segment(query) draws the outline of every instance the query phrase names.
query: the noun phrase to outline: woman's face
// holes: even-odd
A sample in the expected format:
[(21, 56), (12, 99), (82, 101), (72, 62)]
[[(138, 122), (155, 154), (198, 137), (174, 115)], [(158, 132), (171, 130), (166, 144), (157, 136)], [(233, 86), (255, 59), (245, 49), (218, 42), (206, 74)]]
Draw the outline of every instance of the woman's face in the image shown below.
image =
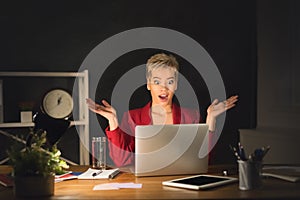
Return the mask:
[(175, 76), (175, 72), (173, 68), (167, 67), (169, 68), (158, 68), (153, 70), (151, 74), (152, 74), (150, 78), (147, 82), (147, 89), (150, 90), (151, 95), (152, 99), (152, 103), (153, 105), (157, 104), (162, 106), (164, 107), (172, 104), (172, 99), (174, 95), (174, 93), (177, 88), (177, 81)]

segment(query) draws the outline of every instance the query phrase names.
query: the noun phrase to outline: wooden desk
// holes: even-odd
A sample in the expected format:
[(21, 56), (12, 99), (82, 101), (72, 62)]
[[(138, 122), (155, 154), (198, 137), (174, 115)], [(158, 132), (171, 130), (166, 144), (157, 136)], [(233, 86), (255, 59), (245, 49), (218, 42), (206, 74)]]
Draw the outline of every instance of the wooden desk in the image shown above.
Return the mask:
[[(147, 177), (137, 178), (133, 175), (128, 173), (122, 173), (112, 180), (72, 180), (60, 182), (55, 184), (55, 195), (48, 199), (127, 199), (300, 199), (300, 183), (292, 183), (271, 178), (265, 179), (263, 181), (263, 187), (260, 189), (248, 191), (240, 191), (238, 188), (238, 183), (236, 183), (203, 191), (198, 191), (162, 186), (161, 182), (165, 180), (182, 177), (183, 176), (173, 176)], [(92, 190), (95, 185), (110, 182), (127, 182), (142, 183), (142, 189), (122, 189), (118, 190), (96, 191)], [(13, 199), (13, 189), (0, 186), (0, 199), (6, 200)], [(233, 168), (229, 168), (225, 166), (212, 166), (209, 171), (210, 174), (216, 174), (220, 175), (220, 172), (225, 169), (229, 169), (230, 174), (237, 171)], [(72, 170), (75, 171), (81, 171), (87, 169), (87, 167), (79, 166), (74, 166)], [(4, 166), (0, 166), (0, 173), (9, 172), (8, 168)]]

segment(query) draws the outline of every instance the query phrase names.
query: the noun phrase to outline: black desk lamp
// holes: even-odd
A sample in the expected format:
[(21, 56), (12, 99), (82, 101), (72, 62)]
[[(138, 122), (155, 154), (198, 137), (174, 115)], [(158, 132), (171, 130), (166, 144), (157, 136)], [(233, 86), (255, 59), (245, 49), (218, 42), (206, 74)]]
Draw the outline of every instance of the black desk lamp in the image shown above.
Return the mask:
[(56, 119), (52, 118), (46, 114), (37, 112), (33, 117), (33, 121), (35, 124), (35, 125), (34, 129), (37, 130), (41, 129), (46, 131), (47, 133), (46, 138), (47, 136), (47, 144), (51, 147), (58, 142), (70, 126), (70, 121), (65, 119)]

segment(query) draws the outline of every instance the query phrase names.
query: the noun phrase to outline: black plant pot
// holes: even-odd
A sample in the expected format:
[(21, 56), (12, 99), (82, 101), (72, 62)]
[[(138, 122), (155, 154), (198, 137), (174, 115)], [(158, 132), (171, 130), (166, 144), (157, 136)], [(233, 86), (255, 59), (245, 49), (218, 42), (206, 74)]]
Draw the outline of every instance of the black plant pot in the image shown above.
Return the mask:
[(14, 180), (14, 192), (15, 196), (20, 197), (43, 197), (50, 196), (54, 195), (54, 176), (46, 176), (48, 177), (40, 176), (16, 176)]

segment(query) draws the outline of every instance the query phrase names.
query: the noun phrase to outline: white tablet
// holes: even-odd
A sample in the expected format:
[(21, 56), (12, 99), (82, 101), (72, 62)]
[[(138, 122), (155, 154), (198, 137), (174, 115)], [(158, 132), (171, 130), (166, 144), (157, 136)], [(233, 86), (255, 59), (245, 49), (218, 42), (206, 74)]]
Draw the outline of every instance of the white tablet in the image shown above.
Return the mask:
[(162, 184), (168, 186), (179, 187), (189, 189), (198, 190), (203, 189), (207, 189), (223, 185), (230, 183), (236, 182), (239, 179), (232, 177), (223, 176), (209, 175), (195, 175), (197, 176), (192, 176), (183, 178), (166, 181), (163, 181)]

